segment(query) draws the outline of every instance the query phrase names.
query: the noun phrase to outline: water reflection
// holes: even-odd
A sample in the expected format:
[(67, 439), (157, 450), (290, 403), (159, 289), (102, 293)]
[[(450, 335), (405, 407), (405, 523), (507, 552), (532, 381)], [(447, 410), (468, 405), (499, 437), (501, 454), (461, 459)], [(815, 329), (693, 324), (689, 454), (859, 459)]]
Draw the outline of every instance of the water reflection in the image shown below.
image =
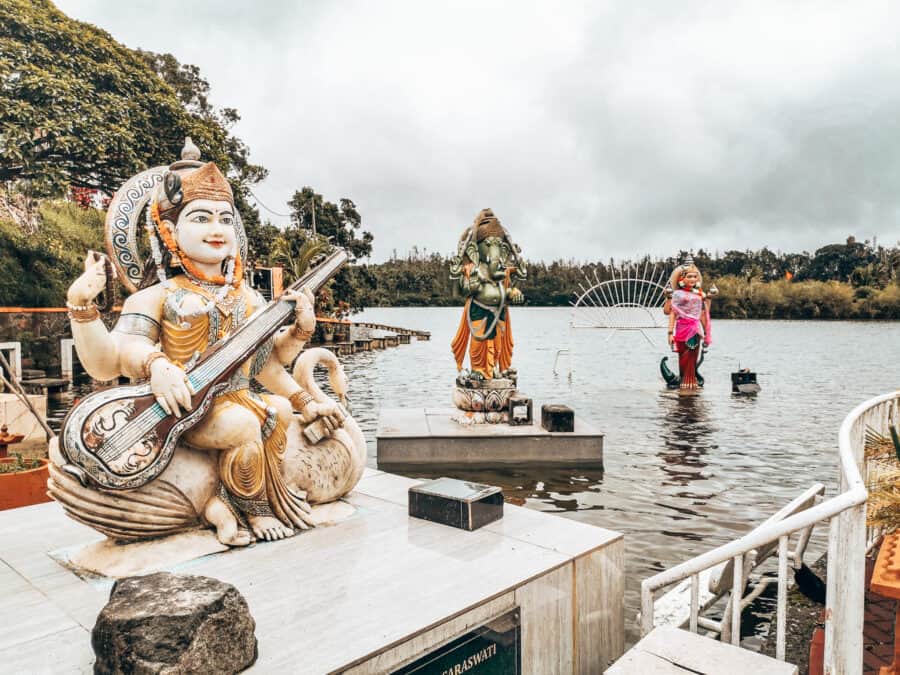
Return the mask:
[(585, 471), (551, 467), (511, 468), (498, 467), (489, 469), (468, 470), (464, 468), (450, 466), (446, 467), (411, 468), (401, 471), (407, 476), (424, 479), (432, 479), (448, 476), (464, 480), (501, 487), (506, 501), (519, 505), (529, 505), (545, 511), (569, 511), (603, 509), (603, 505), (590, 499), (590, 494), (599, 495), (603, 481), (603, 472), (598, 470)]
[(700, 395), (683, 395), (676, 391), (666, 391), (658, 397), (660, 412), (660, 438), (662, 444), (657, 455), (662, 460), (661, 469), (667, 477), (663, 484), (674, 486), (688, 486), (691, 482), (707, 477), (703, 470), (708, 466), (704, 456), (718, 447), (713, 441), (716, 429), (712, 421), (709, 402)]

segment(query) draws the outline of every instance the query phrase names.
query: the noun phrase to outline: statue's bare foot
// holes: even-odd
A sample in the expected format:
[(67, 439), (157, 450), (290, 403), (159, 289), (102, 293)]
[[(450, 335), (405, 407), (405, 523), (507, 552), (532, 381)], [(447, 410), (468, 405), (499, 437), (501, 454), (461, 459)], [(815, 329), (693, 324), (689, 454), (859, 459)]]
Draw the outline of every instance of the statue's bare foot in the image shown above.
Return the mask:
[(239, 528), (237, 519), (225, 503), (218, 497), (214, 496), (207, 503), (204, 509), (204, 518), (215, 527), (217, 539), (223, 544), (236, 547), (249, 545), (252, 540), (250, 533), (246, 530)]
[(269, 541), (278, 540), (293, 536), (295, 533), (293, 529), (284, 525), (281, 521), (273, 516), (250, 516), (248, 519), (254, 535), (259, 539)]

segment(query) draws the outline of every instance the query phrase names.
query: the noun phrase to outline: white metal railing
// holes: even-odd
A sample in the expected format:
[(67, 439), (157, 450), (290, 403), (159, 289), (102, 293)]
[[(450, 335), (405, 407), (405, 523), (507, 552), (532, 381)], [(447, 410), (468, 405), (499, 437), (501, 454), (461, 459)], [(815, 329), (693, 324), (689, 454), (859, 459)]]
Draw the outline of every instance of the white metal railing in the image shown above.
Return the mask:
[(773, 542), (778, 541), (778, 585), (776, 623), (776, 657), (784, 660), (785, 644), (788, 541), (793, 533), (806, 529), (821, 521), (830, 520), (828, 548), (824, 671), (827, 675), (846, 675), (861, 672), (863, 651), (862, 640), (865, 587), (865, 556), (877, 533), (866, 528), (866, 483), (863, 476), (869, 477), (871, 467), (866, 464), (864, 448), (867, 430), (888, 437), (890, 425), (897, 422), (900, 392), (892, 392), (866, 401), (850, 412), (841, 425), (839, 435), (840, 494), (778, 522), (765, 525), (742, 537), (644, 580), (641, 587), (641, 633), (646, 636), (654, 627), (654, 593), (686, 579), (691, 578), (690, 629), (695, 633), (699, 626), (697, 595), (700, 572), (732, 559), (734, 567), (731, 609), (731, 642), (738, 646), (740, 638), (740, 624), (744, 578), (742, 573), (745, 554)]

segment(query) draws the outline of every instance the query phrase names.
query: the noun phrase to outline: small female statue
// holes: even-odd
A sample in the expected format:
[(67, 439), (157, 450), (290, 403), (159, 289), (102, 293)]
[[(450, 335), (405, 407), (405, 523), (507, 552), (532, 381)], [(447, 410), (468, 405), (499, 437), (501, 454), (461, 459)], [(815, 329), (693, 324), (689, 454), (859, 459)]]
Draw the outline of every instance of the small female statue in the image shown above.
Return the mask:
[(679, 375), (676, 380), (674, 375), (666, 372), (665, 359), (661, 365), (664, 377), (672, 388), (678, 387), (683, 391), (697, 390), (704, 383), (698, 376), (697, 368), (701, 350), (711, 345), (710, 297), (702, 290), (702, 275), (689, 255), (683, 264), (677, 267), (672, 274), (667, 292), (672, 294), (664, 303), (663, 311), (669, 317), (668, 328), (668, 343), (679, 356)]

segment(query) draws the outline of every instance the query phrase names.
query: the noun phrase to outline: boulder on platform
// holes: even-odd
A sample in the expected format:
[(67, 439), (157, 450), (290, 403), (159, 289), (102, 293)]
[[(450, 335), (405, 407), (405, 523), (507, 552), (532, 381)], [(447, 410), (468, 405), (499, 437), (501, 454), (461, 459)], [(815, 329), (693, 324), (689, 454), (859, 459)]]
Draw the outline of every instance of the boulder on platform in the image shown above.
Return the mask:
[(209, 577), (160, 573), (123, 579), (114, 584), (108, 604), (101, 611), (92, 632), (91, 640), (96, 657), (95, 673), (165, 673), (169, 674), (201, 672), (238, 673), (253, 664), (258, 654), (254, 620), (250, 613), (246, 600), (234, 586)]

